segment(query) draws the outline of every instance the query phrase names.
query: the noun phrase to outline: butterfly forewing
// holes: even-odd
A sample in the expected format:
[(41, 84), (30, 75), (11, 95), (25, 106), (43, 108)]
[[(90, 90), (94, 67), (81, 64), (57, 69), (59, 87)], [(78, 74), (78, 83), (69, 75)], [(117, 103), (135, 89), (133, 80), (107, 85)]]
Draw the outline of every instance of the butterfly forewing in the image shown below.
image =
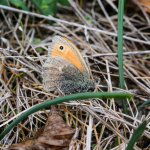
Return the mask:
[(81, 55), (79, 51), (76, 47), (70, 40), (65, 37), (57, 36), (56, 35), (53, 39), (52, 43), (49, 50), (49, 56), (52, 57), (61, 57), (67, 60), (77, 67), (79, 70), (89, 77), (89, 72), (85, 62)]

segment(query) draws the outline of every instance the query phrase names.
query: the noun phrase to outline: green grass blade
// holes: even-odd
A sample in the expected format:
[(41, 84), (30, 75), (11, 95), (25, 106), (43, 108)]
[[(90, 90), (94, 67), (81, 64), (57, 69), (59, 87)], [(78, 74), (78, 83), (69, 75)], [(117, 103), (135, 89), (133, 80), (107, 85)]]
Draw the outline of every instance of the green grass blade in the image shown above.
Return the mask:
[[(35, 1), (37, 0), (30, 0), (31, 2), (39, 12), (43, 15), (47, 16), (50, 15), (43, 11), (43, 9), (39, 6), (41, 5), (37, 5), (39, 4)], [(46, 21), (50, 24), (51, 24), (53, 23), (49, 20)]]
[(135, 131), (132, 136), (129, 142), (126, 150), (133, 150), (133, 147), (136, 141), (137, 141), (144, 131), (146, 127), (147, 121), (144, 121), (143, 123), (139, 125), (139, 126)]
[[(143, 103), (143, 104), (138, 107), (138, 111), (142, 110), (144, 107), (142, 106), (150, 104), (150, 99), (148, 99), (148, 100)], [(135, 116), (136, 114), (136, 110), (134, 114)]]
[(133, 95), (125, 93), (108, 92), (100, 92), (92, 93), (94, 92), (91, 92), (87, 93), (81, 93), (69, 95), (64, 96), (50, 100), (47, 101), (37, 105), (33, 107), (21, 115), (6, 128), (0, 135), (0, 139), (1, 141), (3, 137), (15, 126), (21, 121), (25, 119), (26, 117), (39, 110), (50, 106), (53, 105), (60, 104), (58, 103), (66, 102), (72, 100), (83, 99), (96, 98), (118, 98), (116, 99), (123, 98), (129, 98), (133, 97)]
[(40, 13), (47, 16), (47, 15), (43, 10), (36, 2), (37, 1), (31, 0), (30, 0), (31, 2)]
[[(123, 62), (123, 21), (124, 5), (124, 0), (119, 0), (119, 4), (118, 17), (118, 57), (119, 73), (119, 77), (120, 85), (121, 89), (125, 89), (124, 81), (124, 77)], [(123, 107), (124, 113), (128, 113), (126, 111), (126, 104), (127, 104), (126, 100), (122, 100)]]

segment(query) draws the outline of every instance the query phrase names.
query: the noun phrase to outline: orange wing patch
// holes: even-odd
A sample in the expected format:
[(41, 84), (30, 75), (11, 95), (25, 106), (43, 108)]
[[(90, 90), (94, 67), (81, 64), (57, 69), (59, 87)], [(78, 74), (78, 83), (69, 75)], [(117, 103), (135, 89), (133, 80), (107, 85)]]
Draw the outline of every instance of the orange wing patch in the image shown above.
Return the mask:
[[(64, 44), (55, 44), (51, 53), (51, 57), (56, 56), (61, 57), (69, 61), (74, 65), (80, 70), (83, 72), (84, 71), (83, 68), (82, 64), (76, 54), (70, 49), (68, 45)], [(64, 48), (64, 50), (60, 50), (60, 46), (63, 46)]]
[(77, 48), (70, 40), (63, 36), (60, 37), (64, 38), (67, 42), (69, 42), (74, 49), (77, 53), (79, 57), (80, 61), (82, 61), (82, 62), (84, 66), (84, 71), (88, 73), (89, 75), (89, 72), (85, 62), (78, 49)]

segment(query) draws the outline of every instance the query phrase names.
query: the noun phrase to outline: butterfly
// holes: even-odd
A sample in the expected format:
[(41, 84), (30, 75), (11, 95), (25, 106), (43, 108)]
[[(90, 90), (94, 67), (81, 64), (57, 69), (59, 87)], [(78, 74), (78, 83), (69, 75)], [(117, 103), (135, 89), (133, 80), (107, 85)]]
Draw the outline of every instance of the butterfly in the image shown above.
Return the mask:
[(50, 91), (54, 90), (58, 88), (60, 90), (64, 93), (72, 93), (85, 92), (89, 90), (90, 89), (94, 89), (95, 85), (95, 82), (90, 79), (90, 76), (88, 68), (82, 56), (76, 46), (67, 38), (63, 36), (55, 36), (52, 40), (52, 42), (50, 46), (49, 45), (48, 57), (43, 66), (44, 71), (43, 72), (43, 86), (46, 91)]

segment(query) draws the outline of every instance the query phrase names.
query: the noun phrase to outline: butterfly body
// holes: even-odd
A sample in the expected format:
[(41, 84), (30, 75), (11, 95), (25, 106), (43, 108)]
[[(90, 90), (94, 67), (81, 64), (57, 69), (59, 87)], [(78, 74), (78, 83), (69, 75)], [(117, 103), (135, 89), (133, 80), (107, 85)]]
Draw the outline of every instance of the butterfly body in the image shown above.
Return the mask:
[(55, 36), (51, 45), (49, 49), (49, 56), (47, 60), (45, 62), (43, 66), (44, 71), (43, 74), (43, 81), (44, 89), (48, 91), (54, 90), (58, 88), (63, 92), (66, 93), (87, 92), (90, 89), (95, 87), (95, 83), (91, 80), (89, 74), (88, 69), (81, 55), (77, 49), (67, 38), (58, 36)]

